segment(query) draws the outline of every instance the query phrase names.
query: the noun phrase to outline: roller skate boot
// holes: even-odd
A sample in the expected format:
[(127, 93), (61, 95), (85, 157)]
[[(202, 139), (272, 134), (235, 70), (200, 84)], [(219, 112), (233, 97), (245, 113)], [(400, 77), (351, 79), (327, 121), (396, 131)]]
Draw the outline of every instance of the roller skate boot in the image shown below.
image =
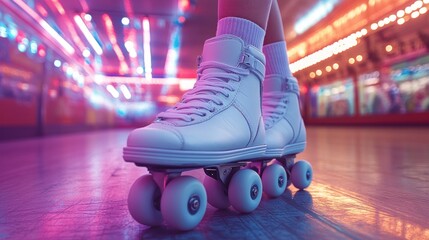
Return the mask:
[[(265, 70), (265, 57), (260, 50), (250, 45), (245, 45), (241, 39), (232, 35), (221, 35), (206, 41), (198, 66), (198, 77), (193, 89), (189, 90), (173, 108), (159, 114), (154, 122), (145, 127), (134, 130), (130, 134), (123, 152), (124, 160), (147, 168), (151, 174), (139, 178), (132, 186), (128, 200), (129, 210), (134, 219), (143, 224), (151, 226), (159, 225), (164, 221), (173, 228), (181, 230), (189, 230), (197, 226), (205, 213), (207, 202), (207, 196), (220, 208), (230, 204), (239, 212), (251, 212), (258, 206), (261, 199), (262, 185), (258, 172), (247, 166), (254, 160), (263, 158), (266, 150), (265, 133), (261, 109), (261, 88)], [(182, 172), (202, 167), (208, 176), (205, 185), (214, 186), (207, 189), (195, 178), (188, 176), (180, 176)]]
[(306, 161), (299, 161), (295, 163), (296, 154), (303, 152), (306, 145), (306, 131), (303, 120), (301, 116), (299, 99), (300, 95), (298, 81), (293, 77), (283, 77), (279, 75), (272, 74), (266, 76), (264, 81), (263, 102), (263, 113), (266, 132), (266, 140), (267, 146), (266, 157), (276, 159), (276, 162), (284, 167), (287, 175), (288, 183), (288, 187), (292, 182), (298, 189), (304, 189), (310, 185), (312, 178), (312, 166)]

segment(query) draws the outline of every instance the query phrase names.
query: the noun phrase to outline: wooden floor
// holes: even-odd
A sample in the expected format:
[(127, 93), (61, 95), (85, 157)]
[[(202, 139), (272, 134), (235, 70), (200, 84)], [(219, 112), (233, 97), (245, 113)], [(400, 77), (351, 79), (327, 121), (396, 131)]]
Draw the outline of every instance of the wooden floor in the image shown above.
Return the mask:
[[(200, 239), (429, 239), (429, 128), (328, 128), (314, 127), (308, 129), (308, 149), (299, 157), (310, 161), (314, 169), (314, 181), (308, 191), (298, 191), (293, 187), (277, 200), (264, 198), (256, 211), (247, 215), (242, 215), (232, 210), (219, 211), (209, 207), (201, 223), (194, 231), (179, 233), (166, 227), (150, 228), (136, 223), (128, 213), (126, 200), (129, 188), (135, 179), (146, 173), (145, 169), (123, 161), (121, 155), (129, 130), (114, 130), (58, 136), (0, 143), (0, 239)], [(204, 175), (201, 170), (188, 173), (202, 179)]]

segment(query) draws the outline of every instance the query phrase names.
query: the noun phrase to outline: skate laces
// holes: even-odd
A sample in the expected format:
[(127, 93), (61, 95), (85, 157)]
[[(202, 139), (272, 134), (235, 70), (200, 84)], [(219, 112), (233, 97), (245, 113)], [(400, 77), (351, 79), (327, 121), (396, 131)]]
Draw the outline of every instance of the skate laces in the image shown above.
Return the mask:
[(204, 117), (209, 113), (213, 113), (216, 109), (216, 107), (223, 106), (225, 101), (235, 89), (230, 82), (231, 81), (239, 82), (241, 77), (249, 74), (251, 70), (235, 67), (214, 61), (207, 61), (200, 64), (197, 72), (198, 77), (193, 89), (190, 90), (184, 94), (180, 102), (179, 102), (172, 108), (157, 115), (157, 121), (163, 121), (173, 119), (188, 122), (194, 121), (198, 117)]
[(276, 92), (271, 92), (263, 93), (262, 107), (263, 111), (263, 116), (266, 129), (267, 128), (271, 127), (278, 120), (284, 115), (286, 107), (288, 102), (285, 97), (286, 97), (286, 93), (285, 92), (275, 91)]

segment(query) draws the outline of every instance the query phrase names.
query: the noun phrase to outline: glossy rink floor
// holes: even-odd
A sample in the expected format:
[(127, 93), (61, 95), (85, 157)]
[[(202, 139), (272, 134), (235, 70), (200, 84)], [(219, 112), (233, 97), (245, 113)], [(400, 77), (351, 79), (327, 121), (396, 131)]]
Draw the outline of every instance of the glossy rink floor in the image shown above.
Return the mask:
[[(174, 231), (166, 227), (150, 228), (136, 223), (128, 213), (126, 200), (129, 188), (135, 179), (148, 172), (144, 169), (122, 161), (121, 154), (129, 130), (114, 130), (67, 135), (0, 143), (0, 239), (94, 239), (287, 239), (429, 239), (429, 128), (330, 128), (310, 127), (308, 131), (308, 149), (298, 157), (310, 160), (314, 169), (314, 181), (307, 191), (298, 191), (292, 187), (282, 197), (275, 199), (264, 198), (256, 211), (243, 216), (232, 210), (219, 211), (209, 207), (200, 225), (193, 231), (182, 233)], [(204, 176), (201, 170), (187, 173), (202, 180)]]

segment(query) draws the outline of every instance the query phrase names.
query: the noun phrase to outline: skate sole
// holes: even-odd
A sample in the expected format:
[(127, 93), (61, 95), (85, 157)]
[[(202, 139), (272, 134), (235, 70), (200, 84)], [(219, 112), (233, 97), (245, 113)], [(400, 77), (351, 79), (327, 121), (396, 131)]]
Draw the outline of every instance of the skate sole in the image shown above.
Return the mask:
[(301, 143), (290, 144), (285, 146), (285, 147), (277, 149), (267, 149), (265, 155), (265, 157), (273, 158), (280, 157), (288, 155), (294, 155), (303, 152), (306, 146), (306, 142), (299, 142)]
[(172, 150), (147, 148), (131, 147), (125, 147), (123, 150), (123, 159), (128, 162), (133, 162), (139, 165), (146, 166), (184, 167), (201, 167), (244, 161), (250, 161), (253, 159), (259, 159), (265, 155), (266, 149), (266, 145), (262, 145), (247, 148), (224, 151), (194, 151)]

